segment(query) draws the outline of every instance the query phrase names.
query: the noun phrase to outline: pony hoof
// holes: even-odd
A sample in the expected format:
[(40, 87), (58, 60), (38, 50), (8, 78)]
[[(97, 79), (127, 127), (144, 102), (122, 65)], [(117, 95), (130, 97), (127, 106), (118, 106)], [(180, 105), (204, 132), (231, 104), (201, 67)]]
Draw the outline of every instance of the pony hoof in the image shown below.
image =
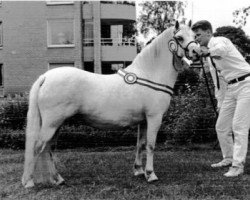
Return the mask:
[(27, 181), (26, 185), (24, 182), (23, 185), (26, 189), (34, 187), (35, 185), (33, 180), (28, 180), (30, 181)]
[(149, 182), (150, 183), (158, 180), (158, 178), (155, 174), (154, 172), (146, 172), (145, 175), (145, 177), (148, 183)]
[(61, 185), (65, 183), (65, 180), (60, 176), (62, 175), (58, 175), (58, 180), (56, 181), (55, 182), (56, 185)]
[(134, 164), (134, 176), (138, 176), (146, 174), (145, 173), (143, 169), (142, 165), (140, 165)]
[(145, 174), (144, 170), (142, 168), (140, 169), (135, 169), (134, 172), (134, 176), (140, 176)]

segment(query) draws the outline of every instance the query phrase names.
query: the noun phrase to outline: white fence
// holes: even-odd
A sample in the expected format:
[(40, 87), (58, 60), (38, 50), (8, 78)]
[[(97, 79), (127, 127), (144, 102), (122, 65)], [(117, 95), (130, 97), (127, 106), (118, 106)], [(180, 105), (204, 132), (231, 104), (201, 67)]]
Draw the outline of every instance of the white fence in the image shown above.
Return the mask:
[[(101, 38), (101, 45), (104, 46), (135, 46), (136, 44), (136, 40), (133, 36), (132, 38)], [(83, 40), (83, 45), (86, 46), (94, 46), (94, 39), (92, 38), (86, 38), (84, 39)]]

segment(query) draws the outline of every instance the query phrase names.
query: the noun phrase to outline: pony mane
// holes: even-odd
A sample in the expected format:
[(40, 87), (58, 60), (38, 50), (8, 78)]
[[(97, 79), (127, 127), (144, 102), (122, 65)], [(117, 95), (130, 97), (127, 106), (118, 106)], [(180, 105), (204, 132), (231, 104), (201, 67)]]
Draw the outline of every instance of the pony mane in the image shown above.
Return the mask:
[(166, 49), (170, 52), (168, 49), (168, 42), (173, 36), (173, 27), (170, 27), (155, 38), (151, 43), (144, 47), (140, 53), (136, 56), (132, 64), (139, 65), (139, 66), (152, 65), (160, 56), (162, 50)]

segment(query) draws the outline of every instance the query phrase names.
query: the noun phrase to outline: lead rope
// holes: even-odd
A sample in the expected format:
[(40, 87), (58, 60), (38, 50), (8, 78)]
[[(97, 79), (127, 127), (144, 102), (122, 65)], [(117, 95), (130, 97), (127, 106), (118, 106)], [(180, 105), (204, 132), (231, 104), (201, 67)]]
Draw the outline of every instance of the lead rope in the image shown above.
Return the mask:
[(203, 63), (203, 59), (201, 56), (200, 60), (204, 76), (206, 85), (207, 87), (207, 89), (210, 99), (212, 105), (215, 113), (216, 115), (216, 117), (218, 117), (218, 113), (216, 107), (213, 96), (212, 96), (208, 81), (208, 78), (205, 72), (204, 61)]
[[(216, 120), (218, 117), (218, 112), (216, 108), (213, 96), (212, 96), (208, 81), (208, 78), (205, 72), (204, 61), (203, 63), (203, 59), (201, 56), (200, 60), (204, 76), (206, 85), (207, 87), (207, 89), (210, 99), (212, 105), (215, 113), (216, 115)], [(219, 145), (219, 141), (217, 140), (213, 146), (213, 150), (214, 149)]]

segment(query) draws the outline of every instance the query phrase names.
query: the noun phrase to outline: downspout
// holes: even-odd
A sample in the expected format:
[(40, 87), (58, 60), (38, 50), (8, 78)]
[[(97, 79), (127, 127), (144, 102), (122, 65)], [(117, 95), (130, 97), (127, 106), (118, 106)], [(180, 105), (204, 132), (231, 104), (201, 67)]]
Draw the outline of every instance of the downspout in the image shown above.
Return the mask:
[(102, 73), (101, 62), (101, 12), (101, 2), (99, 1), (93, 1), (93, 20), (94, 38), (94, 72), (100, 74)]
[(80, 7), (79, 5), (80, 11), (80, 24), (79, 22), (80, 26), (80, 69), (84, 69), (84, 58), (83, 43), (84, 36), (83, 31), (83, 3), (82, 1), (78, 2), (80, 3)]

